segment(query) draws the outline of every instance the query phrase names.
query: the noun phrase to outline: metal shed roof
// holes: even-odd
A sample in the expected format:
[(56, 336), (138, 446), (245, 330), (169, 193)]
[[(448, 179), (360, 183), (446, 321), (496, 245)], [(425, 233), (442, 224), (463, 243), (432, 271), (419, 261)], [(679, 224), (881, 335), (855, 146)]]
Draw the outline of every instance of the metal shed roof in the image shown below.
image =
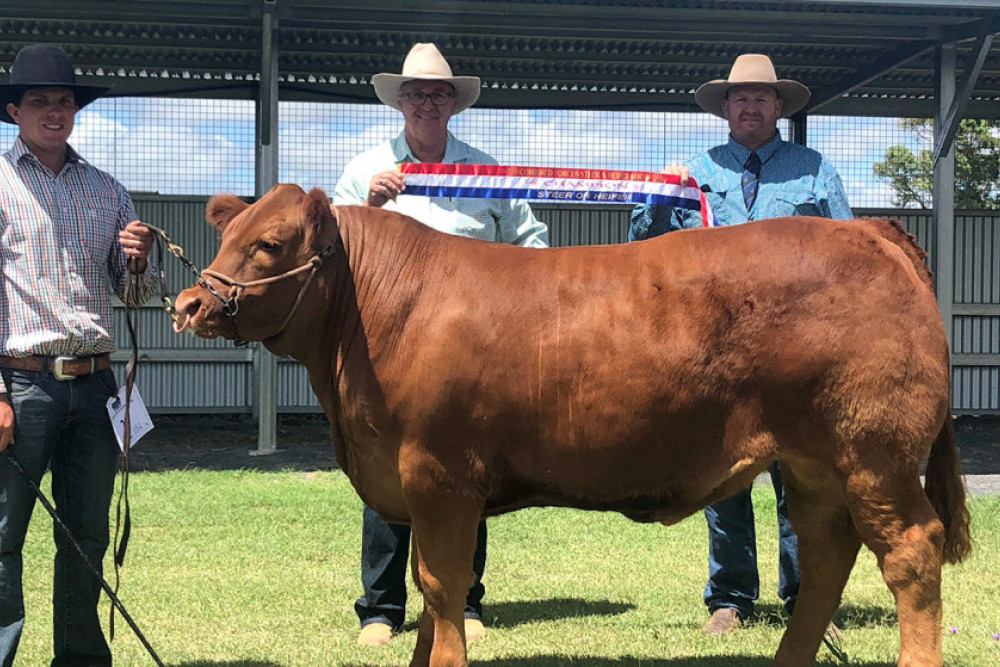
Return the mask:
[(778, 1), (682, 0), (678, 1), (518, 0), (369, 0), (365, 2), (317, 0), (30, 0), (8, 0), (0, 11), (0, 77), (4, 76), (19, 47), (44, 40), (62, 43), (86, 77), (116, 83), (112, 95), (171, 95), (249, 98), (257, 96), (263, 43), (262, 14), (276, 17), (281, 100), (375, 101), (369, 80), (375, 72), (399, 71), (404, 55), (415, 41), (436, 41), (457, 74), (478, 74), (486, 86), (478, 106), (697, 111), (692, 91), (706, 80), (725, 77), (734, 58), (742, 52), (769, 53), (782, 77), (800, 80), (814, 91), (807, 113), (850, 115), (933, 116), (935, 81), (935, 45), (956, 42), (959, 77), (979, 61), (983, 67), (971, 92), (967, 116), (994, 118), (1000, 115), (1000, 47), (992, 46), (992, 35), (1000, 31), (1000, 3), (995, 0), (826, 0)]

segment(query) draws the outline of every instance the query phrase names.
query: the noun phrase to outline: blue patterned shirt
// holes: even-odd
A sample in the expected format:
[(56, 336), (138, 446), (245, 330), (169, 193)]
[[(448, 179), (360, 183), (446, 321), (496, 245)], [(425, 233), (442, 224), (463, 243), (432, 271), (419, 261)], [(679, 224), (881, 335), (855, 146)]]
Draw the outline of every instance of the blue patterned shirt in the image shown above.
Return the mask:
[[(395, 201), (389, 201), (383, 207), (412, 217), (426, 225), (445, 233), (523, 246), (548, 247), (547, 226), (535, 218), (527, 202), (523, 200), (429, 197), (405, 194), (405, 190)], [(371, 178), (375, 173), (394, 169), (400, 162), (420, 162), (412, 154), (402, 132), (395, 138), (357, 156), (348, 163), (336, 187), (332, 200), (335, 205), (359, 205), (365, 202)], [(445, 154), (441, 163), (498, 164), (491, 156), (459, 140), (448, 131)]]
[[(112, 290), (123, 299), (128, 260), (119, 243), (118, 232), (136, 217), (131, 199), (123, 186), (110, 175), (93, 167), (68, 146), (66, 163), (57, 175), (44, 166), (18, 136), (11, 149), (0, 157), (0, 281), (0, 355), (19, 357), (35, 355), (56, 356), (60, 355), (85, 356), (114, 351)], [(153, 293), (157, 273), (149, 261), (137, 294), (130, 295), (134, 303), (142, 303)]]
[[(733, 139), (694, 158), (688, 164), (689, 173), (703, 189), (719, 225), (734, 225), (760, 219), (796, 215), (805, 215), (841, 219), (853, 218), (840, 177), (830, 162), (817, 151), (781, 139), (779, 132), (756, 151), (762, 162), (757, 197), (749, 212), (743, 198), (741, 179), (750, 150)], [(701, 226), (701, 217), (698, 211), (640, 204), (633, 208), (628, 235), (630, 241), (653, 237), (672, 230)]]

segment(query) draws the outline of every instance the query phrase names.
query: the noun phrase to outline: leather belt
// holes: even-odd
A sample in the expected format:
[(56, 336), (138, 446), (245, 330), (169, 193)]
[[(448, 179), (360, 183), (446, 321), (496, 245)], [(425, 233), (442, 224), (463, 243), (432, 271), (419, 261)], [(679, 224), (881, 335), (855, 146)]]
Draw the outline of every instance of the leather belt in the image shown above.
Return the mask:
[(5, 367), (21, 370), (50, 372), (57, 380), (70, 380), (75, 378), (111, 368), (111, 362), (109, 353), (83, 357), (61, 356), (52, 357), (46, 356), (14, 357), (0, 356), (0, 367)]

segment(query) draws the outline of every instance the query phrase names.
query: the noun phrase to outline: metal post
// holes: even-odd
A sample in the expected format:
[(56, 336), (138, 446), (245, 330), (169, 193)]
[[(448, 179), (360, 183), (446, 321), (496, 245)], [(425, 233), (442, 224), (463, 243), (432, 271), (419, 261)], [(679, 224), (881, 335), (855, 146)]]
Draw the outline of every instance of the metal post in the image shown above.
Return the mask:
[(803, 113), (799, 113), (790, 118), (790, 122), (791, 136), (790, 141), (798, 145), (807, 146), (807, 116)]
[[(933, 269), (935, 276), (935, 291), (950, 350), (953, 350), (954, 252), (955, 198), (954, 184), (955, 178), (955, 164), (954, 143), (952, 143), (933, 165)], [(944, 124), (956, 94), (956, 48), (954, 44), (937, 45), (935, 50), (936, 66), (936, 111), (934, 121), (934, 139), (936, 148), (945, 138), (946, 129)]]
[[(278, 48), (276, 42), (278, 18), (274, 12), (276, 0), (262, 0), (262, 55), (259, 93), (256, 108), (256, 173), (255, 194), (259, 198), (278, 182)], [(257, 391), (253, 402), (254, 412), (258, 420), (258, 447), (251, 454), (270, 454), (276, 452), (277, 412), (277, 359), (261, 343), (255, 346), (254, 368)]]

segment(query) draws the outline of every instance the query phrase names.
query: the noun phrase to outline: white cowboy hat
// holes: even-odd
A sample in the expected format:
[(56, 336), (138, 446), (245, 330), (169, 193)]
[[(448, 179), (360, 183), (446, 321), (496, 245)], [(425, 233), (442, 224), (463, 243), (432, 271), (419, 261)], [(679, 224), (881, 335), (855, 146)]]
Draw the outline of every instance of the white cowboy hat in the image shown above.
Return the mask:
[(790, 117), (806, 106), (811, 94), (809, 88), (795, 80), (777, 79), (773, 64), (768, 56), (760, 54), (743, 54), (736, 58), (727, 80), (718, 79), (710, 81), (700, 86), (695, 93), (696, 100), (700, 107), (707, 112), (723, 118), (722, 105), (730, 88), (739, 85), (761, 84), (774, 88), (783, 102), (782, 117)]
[(380, 73), (373, 76), (372, 81), (377, 97), (385, 104), (396, 109), (400, 109), (397, 99), (401, 85), (412, 80), (440, 80), (454, 85), (456, 97), (454, 114), (459, 113), (474, 104), (479, 97), (481, 88), (480, 78), (475, 76), (453, 76), (451, 68), (434, 43), (417, 43), (411, 49), (403, 63), (402, 74)]

